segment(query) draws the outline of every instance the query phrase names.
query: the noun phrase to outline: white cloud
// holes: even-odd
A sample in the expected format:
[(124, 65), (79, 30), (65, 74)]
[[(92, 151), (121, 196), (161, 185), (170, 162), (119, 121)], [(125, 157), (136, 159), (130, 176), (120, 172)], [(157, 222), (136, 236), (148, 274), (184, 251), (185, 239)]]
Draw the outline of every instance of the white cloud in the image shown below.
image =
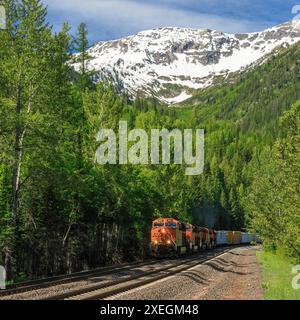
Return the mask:
[(114, 38), (135, 33), (139, 31), (154, 28), (168, 26), (215, 29), (229, 33), (256, 31), (263, 29), (267, 26), (260, 21), (254, 21), (242, 20), (215, 15), (205, 14), (189, 10), (175, 8), (169, 4), (175, 0), (164, 0), (163, 3), (147, 3), (143, 1), (121, 0), (43, 0), (48, 6), (52, 17), (56, 15), (55, 22), (70, 21), (72, 25), (83, 21), (87, 22), (90, 27), (91, 33), (91, 37), (98, 40), (109, 37)]

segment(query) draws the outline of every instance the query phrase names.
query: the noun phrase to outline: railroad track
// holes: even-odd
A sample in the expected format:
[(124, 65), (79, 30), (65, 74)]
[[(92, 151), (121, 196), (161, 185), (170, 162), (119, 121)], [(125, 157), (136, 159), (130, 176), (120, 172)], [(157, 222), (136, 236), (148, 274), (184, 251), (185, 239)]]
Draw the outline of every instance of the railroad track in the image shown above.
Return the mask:
[(105, 267), (71, 274), (69, 275), (58, 276), (31, 281), (21, 283), (10, 286), (7, 290), (0, 290), (0, 298), (6, 296), (27, 292), (50, 287), (63, 284), (66, 284), (87, 279), (92, 276), (103, 276), (129, 270), (133, 268), (141, 267), (145, 265), (151, 265), (159, 263), (157, 260), (149, 260), (145, 261), (141, 261), (128, 264), (122, 264), (114, 266)]
[(129, 277), (125, 279), (120, 279), (105, 283), (88, 286), (48, 297), (44, 300), (102, 300), (127, 291), (140, 287), (185, 271), (216, 258), (232, 250), (237, 246), (225, 249), (208, 252), (203, 256), (192, 257), (189, 259), (185, 259), (179, 262), (153, 270), (147, 271), (142, 274)]

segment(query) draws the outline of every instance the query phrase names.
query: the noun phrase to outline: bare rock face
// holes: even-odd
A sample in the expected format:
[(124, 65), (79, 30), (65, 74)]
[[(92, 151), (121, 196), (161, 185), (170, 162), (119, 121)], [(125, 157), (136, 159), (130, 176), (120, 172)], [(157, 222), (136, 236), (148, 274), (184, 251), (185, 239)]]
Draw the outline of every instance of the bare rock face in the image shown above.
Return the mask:
[[(137, 94), (143, 92), (145, 96), (155, 96), (163, 102), (170, 104), (182, 102), (192, 96), (194, 90), (208, 87), (214, 85), (216, 79), (221, 76), (226, 77), (231, 73), (238, 72), (260, 63), (280, 46), (292, 45), (300, 40), (300, 21), (292, 21), (260, 32), (247, 34), (237, 34), (233, 35), (207, 29), (202, 30), (179, 28), (164, 28), (151, 30), (138, 33), (137, 35), (118, 40), (97, 43), (87, 51), (91, 59), (88, 64), (89, 69), (95, 71), (94, 81), (100, 81), (105, 77), (112, 78), (118, 88), (126, 92), (133, 97)], [(74, 69), (78, 68), (78, 64), (74, 63)]]

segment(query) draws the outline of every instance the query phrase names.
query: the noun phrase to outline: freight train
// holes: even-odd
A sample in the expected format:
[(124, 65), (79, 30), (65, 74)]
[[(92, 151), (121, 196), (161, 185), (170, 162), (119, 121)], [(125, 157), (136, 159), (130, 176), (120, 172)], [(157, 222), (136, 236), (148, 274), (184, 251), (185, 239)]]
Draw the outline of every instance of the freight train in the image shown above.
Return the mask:
[(259, 238), (255, 234), (245, 233), (238, 231), (218, 231), (193, 225), (189, 223), (183, 223), (176, 219), (172, 218), (160, 218), (152, 221), (151, 236), (151, 244), (150, 242), (151, 255), (155, 257), (166, 257), (177, 256), (194, 252), (199, 252), (205, 250), (214, 248), (217, 246), (240, 244), (249, 244), (252, 242), (259, 242)]

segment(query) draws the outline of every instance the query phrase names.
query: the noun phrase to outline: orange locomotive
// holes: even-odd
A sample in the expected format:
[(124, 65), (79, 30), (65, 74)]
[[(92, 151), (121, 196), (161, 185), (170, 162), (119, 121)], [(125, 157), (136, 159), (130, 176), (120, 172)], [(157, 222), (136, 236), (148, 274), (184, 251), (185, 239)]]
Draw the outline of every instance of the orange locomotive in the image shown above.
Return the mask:
[(151, 237), (151, 251), (152, 255), (157, 256), (171, 256), (179, 254), (186, 252), (187, 245), (186, 232), (186, 226), (175, 219), (169, 218), (163, 218), (155, 220), (152, 224)]
[(184, 223), (172, 218), (160, 218), (152, 222), (151, 237), (151, 243), (150, 245), (152, 256), (177, 256), (186, 253), (196, 252), (202, 250), (208, 249), (216, 246), (216, 231), (194, 226), (189, 223)]

